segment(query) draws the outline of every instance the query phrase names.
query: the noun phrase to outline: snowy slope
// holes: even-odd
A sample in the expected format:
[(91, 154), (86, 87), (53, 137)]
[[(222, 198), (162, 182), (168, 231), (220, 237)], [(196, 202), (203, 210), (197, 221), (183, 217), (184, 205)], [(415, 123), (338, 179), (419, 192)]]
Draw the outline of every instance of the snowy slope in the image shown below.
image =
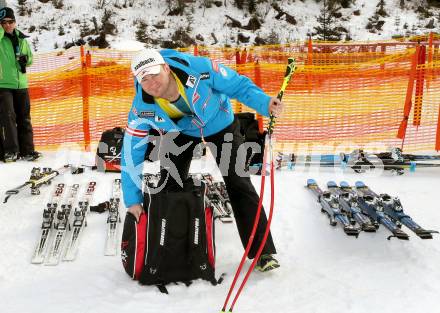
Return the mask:
[[(36, 0), (27, 0), (26, 5), (33, 13), (23, 16), (17, 16), (19, 28), (30, 36), (30, 40), (38, 51), (50, 51), (80, 38), (80, 28), (84, 23), (91, 29), (95, 28), (91, 18), (96, 17), (99, 26), (105, 10), (115, 11), (110, 20), (116, 26), (114, 35), (108, 35), (107, 39), (113, 48), (124, 48), (124, 40), (135, 41), (137, 26), (141, 21), (147, 24), (147, 35), (160, 41), (169, 40), (176, 30), (190, 28), (189, 35), (193, 38), (200, 34), (205, 40), (195, 40), (200, 45), (214, 45), (214, 40), (211, 34), (215, 34), (219, 45), (247, 45), (237, 43), (238, 32), (250, 38), (249, 44), (253, 44), (256, 35), (265, 38), (275, 31), (279, 41), (283, 43), (306, 39), (318, 24), (317, 19), (323, 4), (312, 0), (278, 0), (268, 1), (257, 5), (257, 14), (263, 22), (261, 29), (253, 31), (227, 27), (230, 22), (226, 14), (246, 25), (251, 17), (247, 10), (239, 10), (233, 4), (233, 0), (222, 1), (227, 6), (204, 8), (202, 0), (187, 4), (187, 8), (183, 16), (168, 16), (168, 1), (150, 0), (133, 1), (134, 7), (116, 8), (113, 3), (121, 5), (124, 1), (63, 0), (64, 5), (63, 9), (55, 9), (51, 0), (44, 4)], [(422, 18), (414, 11), (423, 0), (405, 1), (406, 8), (400, 9), (400, 0), (386, 0), (385, 10), (390, 16), (383, 18), (385, 22), (382, 32), (370, 33), (365, 27), (370, 17), (375, 13), (378, 0), (357, 0), (351, 7), (341, 10), (342, 16), (338, 22), (347, 29), (353, 40), (359, 41), (391, 39), (392, 35), (407, 35), (422, 34), (432, 31), (440, 32), (439, 8), (430, 8), (433, 17)], [(279, 20), (275, 19), (277, 12), (271, 7), (271, 3), (276, 3), (286, 12), (295, 17), (297, 25), (289, 24), (284, 17)], [(19, 8), (17, 0), (6, 0), (7, 4), (15, 9)], [(426, 29), (426, 24), (433, 18), (435, 29)], [(153, 25), (164, 23), (164, 29), (157, 29)], [(98, 8), (97, 2), (108, 3), (102, 8)], [(65, 35), (59, 35), (60, 26), (64, 29)], [(396, 25), (396, 19), (400, 19), (399, 25)], [(354, 11), (359, 11), (360, 15), (355, 15)], [(36, 31), (30, 30), (33, 25)]]
[[(424, 227), (440, 229), (440, 217), (438, 202), (439, 172), (435, 170), (421, 170), (398, 177), (387, 174), (366, 174), (342, 173), (340, 169), (298, 170), (294, 172), (282, 171), (276, 172), (276, 209), (272, 228), (281, 268), (270, 273), (253, 273), (234, 311), (242, 313), (287, 312), (314, 313), (367, 312), (385, 313), (436, 312), (440, 290), (440, 252), (439, 237), (424, 241), (410, 233), (410, 241), (386, 240), (388, 233), (382, 226), (376, 234), (361, 233), (358, 239), (346, 236), (339, 227), (332, 228), (311, 195), (304, 187), (307, 178), (315, 178), (323, 185), (329, 180), (347, 180), (351, 183), (361, 179), (378, 191), (400, 196), (405, 210)], [(169, 296), (160, 294), (156, 288), (140, 286), (125, 274), (119, 257), (103, 257), (106, 215), (90, 214), (77, 260), (54, 267), (31, 265), (30, 260), (39, 232), (42, 209), (52, 187), (43, 187), (40, 197), (23, 193), (0, 205), (0, 312), (14, 313), (61, 312), (65, 313), (200, 312), (219, 312), (243, 251), (234, 225), (216, 224), (217, 273), (228, 273), (224, 283), (214, 288), (205, 281), (198, 281), (188, 288), (184, 286), (169, 286)], [(32, 166), (57, 166), (69, 162), (91, 162), (93, 155), (67, 151), (56, 153), (45, 153), (45, 157), (37, 163), (0, 164), (0, 194), (25, 180)], [(81, 182), (82, 186), (92, 178), (98, 181), (95, 203), (103, 201), (109, 196), (111, 180), (119, 175), (89, 172), (78, 176), (66, 175), (55, 180), (69, 184)], [(212, 162), (193, 164), (193, 171), (214, 167)], [(259, 191), (260, 177), (254, 177), (253, 181)], [(266, 192), (264, 201), (267, 209), (270, 195)]]

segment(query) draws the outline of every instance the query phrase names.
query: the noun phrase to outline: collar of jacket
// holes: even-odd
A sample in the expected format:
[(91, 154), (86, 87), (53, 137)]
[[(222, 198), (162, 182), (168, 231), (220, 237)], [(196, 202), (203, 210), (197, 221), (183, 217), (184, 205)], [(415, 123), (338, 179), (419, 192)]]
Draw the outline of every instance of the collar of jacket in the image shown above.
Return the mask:
[[(23, 39), (28, 38), (30, 37), (26, 35), (19, 30), (18, 29), (14, 29), (14, 31), (13, 31), (16, 36), (20, 39)], [(5, 37), (8, 33), (5, 32)], [(9, 35), (11, 35), (10, 33)]]

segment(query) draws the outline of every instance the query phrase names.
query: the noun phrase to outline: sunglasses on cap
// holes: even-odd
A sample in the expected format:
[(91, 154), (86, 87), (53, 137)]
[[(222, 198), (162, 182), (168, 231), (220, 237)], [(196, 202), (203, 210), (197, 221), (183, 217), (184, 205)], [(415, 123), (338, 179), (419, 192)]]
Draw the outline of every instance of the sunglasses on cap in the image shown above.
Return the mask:
[(2, 25), (11, 24), (15, 23), (15, 20), (3, 20), (0, 22)]

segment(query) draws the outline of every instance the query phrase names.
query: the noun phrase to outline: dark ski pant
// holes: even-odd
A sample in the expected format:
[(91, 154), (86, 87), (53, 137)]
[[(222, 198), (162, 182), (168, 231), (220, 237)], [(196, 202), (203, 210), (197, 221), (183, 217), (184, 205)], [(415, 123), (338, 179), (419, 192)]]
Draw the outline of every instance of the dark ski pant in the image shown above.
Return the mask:
[[(222, 173), (230, 199), (237, 226), (243, 247), (246, 247), (253, 227), (254, 221), (258, 206), (259, 198), (251, 181), (248, 173), (243, 178), (242, 175), (238, 175), (235, 169), (237, 162), (239, 167), (244, 168), (246, 153), (246, 149), (239, 151), (239, 147), (243, 142), (243, 137), (240, 132), (240, 126), (237, 117), (232, 124), (218, 133), (204, 138), (206, 142), (216, 148), (217, 152), (216, 157), (216, 161)], [(189, 170), (195, 147), (201, 142), (200, 138), (189, 136), (179, 133), (174, 140), (174, 144), (180, 147), (191, 142), (191, 145), (180, 154), (176, 155), (169, 153), (167, 158), (174, 164), (178, 171), (182, 181), (187, 180)], [(253, 243), (249, 252), (248, 258), (254, 258), (262, 241), (267, 223), (267, 218), (264, 209), (262, 208), (258, 226)], [(178, 190), (180, 187), (167, 168), (163, 167), (161, 161), (161, 181), (158, 185), (162, 186), (163, 180), (167, 179), (165, 189), (170, 190)], [(270, 232), (265, 245), (262, 254), (275, 254), (276, 251), (271, 234)], [(225, 163), (229, 162), (229, 166), (225, 167)], [(167, 151), (172, 150), (161, 146)], [(227, 139), (225, 142), (225, 135), (226, 134)]]
[(34, 152), (33, 133), (30, 114), (30, 101), (28, 89), (10, 89), (0, 88), (0, 142), (3, 147), (4, 153), (10, 153), (17, 152), (24, 155)]

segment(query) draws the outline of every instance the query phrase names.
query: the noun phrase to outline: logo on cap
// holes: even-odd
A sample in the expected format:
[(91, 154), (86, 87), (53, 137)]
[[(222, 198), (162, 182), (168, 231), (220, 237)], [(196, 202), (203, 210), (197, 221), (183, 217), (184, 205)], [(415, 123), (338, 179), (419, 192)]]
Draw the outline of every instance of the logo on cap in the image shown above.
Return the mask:
[(137, 64), (134, 68), (135, 72), (136, 71), (141, 67), (148, 64), (153, 62), (155, 61), (154, 58), (149, 58), (145, 60), (143, 60)]

